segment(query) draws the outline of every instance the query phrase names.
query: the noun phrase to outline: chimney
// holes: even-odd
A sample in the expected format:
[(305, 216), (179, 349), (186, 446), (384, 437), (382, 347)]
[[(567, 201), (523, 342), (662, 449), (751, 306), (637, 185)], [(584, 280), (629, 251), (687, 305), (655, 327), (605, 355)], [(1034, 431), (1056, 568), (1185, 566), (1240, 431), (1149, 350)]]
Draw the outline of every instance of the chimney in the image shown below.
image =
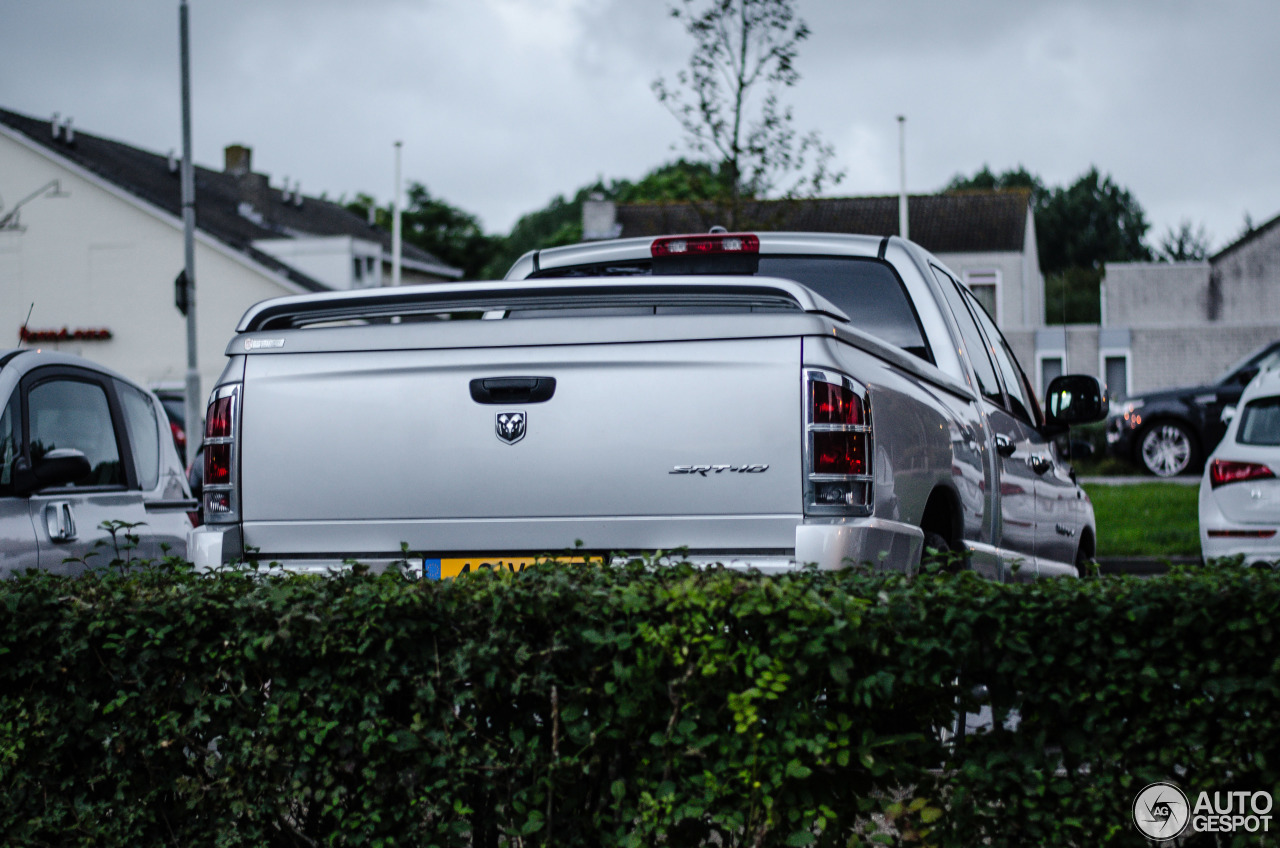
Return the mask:
[(75, 140), (74, 131), (72, 125), (72, 118), (68, 117), (63, 124), (64, 143), (68, 145), (73, 145)]
[(616, 220), (616, 207), (613, 201), (605, 200), (603, 195), (599, 193), (592, 193), (589, 198), (582, 205), (583, 241), (616, 239), (620, 236), (622, 227)]
[(60, 136), (60, 113), (56, 112), (52, 114), (51, 129), (52, 139), (57, 140)]
[(240, 144), (233, 144), (224, 148), (225, 164), (224, 173), (239, 176), (251, 173), (251, 148)]
[(291, 197), (289, 179), (287, 176), (283, 179), (282, 194), (282, 202), (286, 204), (290, 203)]
[(170, 174), (177, 174), (179, 169), (179, 162), (176, 156), (176, 152), (172, 149), (168, 153), (167, 167)]

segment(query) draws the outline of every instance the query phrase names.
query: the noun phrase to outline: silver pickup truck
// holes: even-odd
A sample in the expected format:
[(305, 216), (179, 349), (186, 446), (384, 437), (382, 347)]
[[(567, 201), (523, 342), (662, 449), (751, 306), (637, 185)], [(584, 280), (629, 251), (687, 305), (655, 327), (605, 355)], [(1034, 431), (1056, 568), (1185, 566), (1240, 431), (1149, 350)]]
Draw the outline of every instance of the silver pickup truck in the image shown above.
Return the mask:
[(780, 572), (810, 563), (833, 569), (857, 562), (910, 570), (926, 548), (963, 553), (972, 569), (998, 580), (1070, 574), (1095, 551), (1093, 509), (1053, 445), (1069, 424), (1102, 418), (1102, 393), (1093, 377), (1067, 376), (1050, 385), (1046, 418), (999, 331), (964, 287), (930, 254), (907, 240), (852, 236), (717, 233), (652, 240), (626, 240), (546, 250), (522, 257), (503, 282), (449, 284), (286, 297), (257, 304), (241, 320), (206, 415), (204, 525), (189, 535), (189, 554), (200, 568), (248, 558), (296, 569), (328, 569), (354, 559), (378, 567), (406, 559), (431, 578), (483, 567), (517, 568), (543, 552), (600, 555), (685, 549), (690, 559)]

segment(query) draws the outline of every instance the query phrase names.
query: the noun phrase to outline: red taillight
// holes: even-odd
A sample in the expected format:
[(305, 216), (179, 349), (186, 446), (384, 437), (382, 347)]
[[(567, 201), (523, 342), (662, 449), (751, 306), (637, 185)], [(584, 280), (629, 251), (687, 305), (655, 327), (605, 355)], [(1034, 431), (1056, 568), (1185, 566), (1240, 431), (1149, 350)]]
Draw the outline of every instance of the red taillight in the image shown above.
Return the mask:
[(752, 234), (709, 234), (707, 235), (696, 235), (665, 237), (657, 239), (651, 244), (651, 256), (656, 257), (691, 255), (759, 253), (759, 238)]
[(1223, 485), (1251, 480), (1275, 478), (1274, 474), (1268, 466), (1262, 464), (1216, 459), (1210, 464), (1210, 480), (1212, 488), (1217, 488)]
[(210, 523), (232, 522), (238, 519), (236, 491), (236, 426), (238, 386), (224, 386), (217, 389), (206, 410), (205, 439), (202, 449), (204, 454), (203, 506), (204, 520)]
[(1218, 530), (1210, 529), (1206, 531), (1208, 537), (1213, 538), (1235, 538), (1258, 539), (1269, 539), (1274, 537), (1277, 531), (1273, 529), (1247, 530)]
[(214, 399), (208, 406), (206, 415), (205, 434), (206, 439), (217, 438), (227, 438), (232, 436), (233, 417), (233, 394)]
[(186, 445), (186, 438), (184, 429), (175, 422), (170, 421), (172, 436), (180, 455), (184, 454)]
[(204, 450), (205, 472), (205, 486), (225, 485), (231, 483), (231, 444), (206, 444)]
[(862, 475), (866, 473), (865, 450), (866, 433), (854, 432), (814, 432), (814, 462), (813, 473), (818, 474), (853, 475)]
[(863, 423), (862, 401), (855, 392), (847, 386), (815, 381), (812, 385), (812, 424), (849, 425), (855, 426)]
[(871, 436), (870, 413), (867, 404), (866, 389), (843, 375), (814, 370), (806, 372), (807, 398), (806, 513), (823, 515), (844, 515), (865, 514), (872, 504)]

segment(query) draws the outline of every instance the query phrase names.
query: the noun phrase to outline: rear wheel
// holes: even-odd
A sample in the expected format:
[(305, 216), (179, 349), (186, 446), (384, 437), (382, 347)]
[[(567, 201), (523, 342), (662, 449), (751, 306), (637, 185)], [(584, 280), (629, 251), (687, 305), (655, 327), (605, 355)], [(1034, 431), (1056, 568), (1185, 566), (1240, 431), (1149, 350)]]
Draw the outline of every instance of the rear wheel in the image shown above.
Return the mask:
[(1198, 449), (1195, 438), (1187, 426), (1179, 422), (1168, 421), (1155, 423), (1145, 430), (1139, 441), (1138, 458), (1145, 470), (1158, 477), (1172, 477), (1191, 469), (1198, 461)]

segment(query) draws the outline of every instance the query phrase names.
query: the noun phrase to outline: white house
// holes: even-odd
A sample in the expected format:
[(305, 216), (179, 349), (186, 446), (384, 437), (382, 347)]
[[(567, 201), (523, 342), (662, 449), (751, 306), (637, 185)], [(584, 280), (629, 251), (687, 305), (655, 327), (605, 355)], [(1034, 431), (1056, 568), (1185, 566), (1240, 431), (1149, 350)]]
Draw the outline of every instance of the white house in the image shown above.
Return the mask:
[[(149, 386), (182, 385), (186, 370), (186, 320), (175, 306), (175, 279), (185, 266), (177, 159), (80, 132), (67, 121), (39, 120), (0, 109), (0, 348), (25, 346), (59, 350), (91, 358)], [(339, 205), (300, 194), (297, 186), (270, 187), (267, 175), (252, 172), (249, 148), (232, 144), (223, 171), (195, 167), (197, 231), (195, 253), (198, 359), (202, 391), (208, 391), (225, 364), (225, 349), (244, 310), (265, 298), (304, 292), (381, 285), (389, 281), (391, 236)], [(406, 245), (402, 254), (404, 284), (457, 279), (462, 274), (425, 251)]]

